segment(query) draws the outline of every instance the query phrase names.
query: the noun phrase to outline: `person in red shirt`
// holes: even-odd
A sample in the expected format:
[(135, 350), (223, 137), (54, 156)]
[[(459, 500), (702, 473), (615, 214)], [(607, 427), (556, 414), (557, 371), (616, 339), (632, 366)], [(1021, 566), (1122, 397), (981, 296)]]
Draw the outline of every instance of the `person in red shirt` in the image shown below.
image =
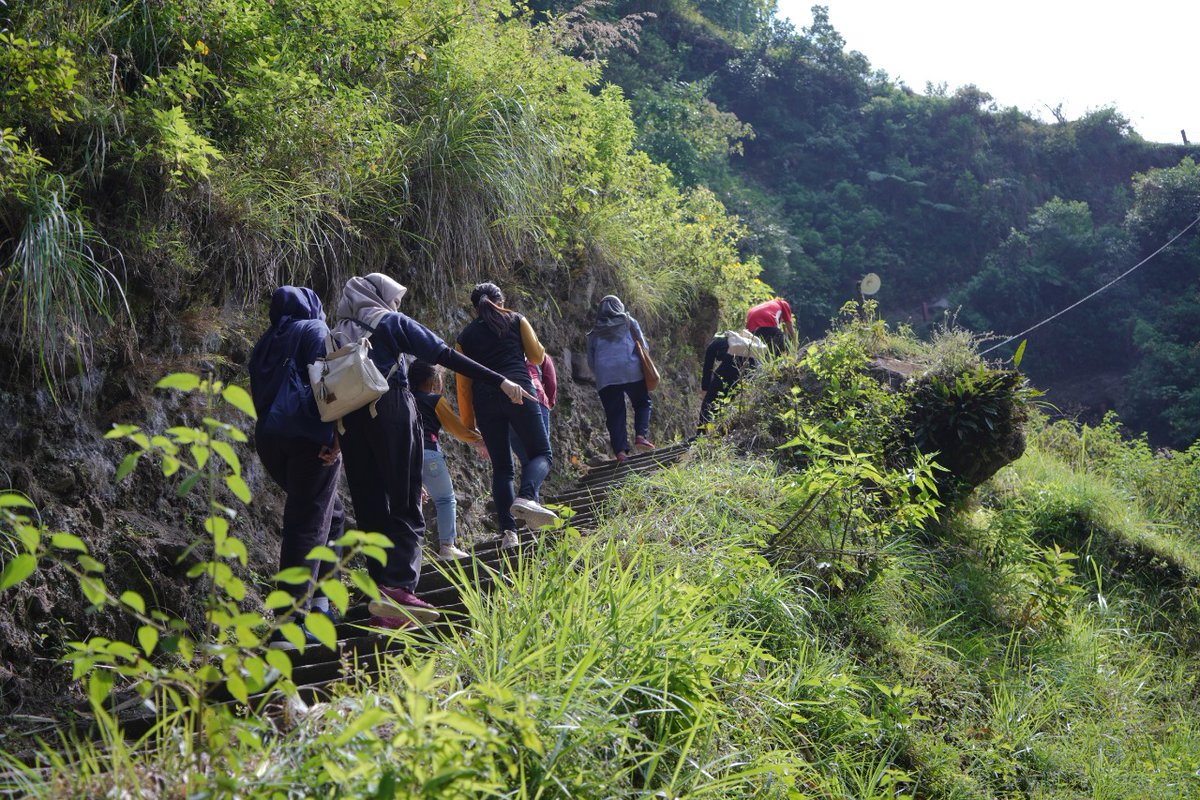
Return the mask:
[(788, 341), (795, 341), (792, 310), (784, 298), (776, 298), (754, 306), (748, 311), (746, 319), (746, 329), (756, 335), (766, 343), (773, 354), (779, 354), (786, 346)]

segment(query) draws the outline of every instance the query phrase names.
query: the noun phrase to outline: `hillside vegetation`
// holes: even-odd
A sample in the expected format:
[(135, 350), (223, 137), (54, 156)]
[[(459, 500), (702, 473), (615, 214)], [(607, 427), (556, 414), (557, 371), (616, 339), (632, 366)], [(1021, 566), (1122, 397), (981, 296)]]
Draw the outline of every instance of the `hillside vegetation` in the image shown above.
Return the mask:
[[(623, 0), (572, 7), (552, 0), (273, 0), (0, 2), (0, 354), (8, 365), (0, 396), (0, 644), (0, 786), (23, 797), (377, 797), (1185, 798), (1200, 795), (1200, 533), (1200, 374), (1195, 323), (1200, 240), (1193, 230), (1065, 326), (1041, 329), (1012, 361), (987, 361), (985, 330), (1016, 333), (1150, 254), (1200, 215), (1197, 149), (1143, 142), (1114, 108), (1047, 125), (993, 104), (983, 87), (915, 94), (848, 50), (823, 8), (801, 31), (775, 19), (771, 0)], [(435, 647), (413, 634), (376, 682), (349, 683), (312, 708), (291, 701), (291, 660), (262, 646), (272, 630), (279, 499), (248, 448), (244, 364), (275, 285), (308, 284), (328, 302), (346, 276), (378, 269), (410, 286), (404, 309), (449, 338), (470, 318), (464, 297), (477, 279), (499, 281), (561, 363), (554, 483), (566, 485), (605, 441), (594, 390), (579, 355), (596, 300), (614, 291), (643, 322), (664, 372), (653, 425), (660, 444), (692, 434), (699, 355), (714, 330), (739, 323), (748, 305), (778, 291), (791, 300), (808, 343), (760, 367), (678, 466), (620, 488), (588, 537), (566, 522), (486, 597), (460, 574), (471, 623)], [(360, 569), (384, 544), (369, 532), (353, 534), (325, 592), (337, 607), (371, 588)], [(1087, 385), (1088, 425), (1061, 419), (1019, 371), (1053, 390)], [(484, 473), (452, 452), (468, 529), (483, 516)], [(843, 304), (867, 271), (884, 275), (882, 302)], [(147, 710), (157, 724), (143, 740), (127, 741), (116, 717)], [(923, 317), (921, 306), (961, 308), (957, 321)], [(241, 704), (208, 706), (217, 684)], [(270, 684), (265, 708), (249, 696)]]
[[(635, 147), (636, 129), (621, 89), (601, 82), (599, 62), (566, 53), (573, 46), (618, 47), (637, 30), (569, 18), (545, 25), (511, 2), (367, 3), (349, 0), (265, 4), (54, 0), (0, 6), (0, 352), (9, 367), (0, 392), (0, 482), (31, 498), (45, 522), (86, 538), (127, 585), (161, 594), (185, 617), (201, 613), (186, 591), (181, 562), (207, 509), (193, 498), (174, 499), (153, 479), (112, 480), (125, 451), (103, 435), (114, 424), (148, 424), (201, 410), (152, 386), (166, 373), (209, 371), (223, 381), (243, 384), (250, 346), (266, 325), (266, 299), (277, 284), (310, 284), (327, 302), (349, 275), (384, 270), (410, 287), (404, 309), (451, 341), (469, 318), (466, 299), (472, 283), (489, 278), (503, 285), (513, 306), (529, 316), (563, 371), (562, 400), (556, 418), (557, 480), (566, 481), (605, 439), (581, 346), (599, 297), (615, 291), (645, 326), (675, 391), (658, 397), (655, 434), (668, 442), (692, 425), (696, 356), (722, 317), (737, 318), (749, 300), (766, 295), (756, 260), (737, 251), (744, 230), (708, 189), (676, 185), (669, 170)], [(0, 609), (6, 702), (16, 706), (27, 693), (55, 695), (67, 672), (32, 668), (46, 648), (57, 651), (76, 629), (117, 634), (118, 620), (86, 613), (87, 601), (68, 583), (49, 579), (19, 608)], [(248, 511), (248, 547), (256, 565), (270, 563), (277, 548), (278, 498), (255, 459), (246, 459), (246, 486), (265, 500)], [(455, 458), (468, 529), (483, 536), (485, 475), (470, 459)]]
[[(113, 790), (147, 798), (178, 795), (413, 797), (629, 797), (652, 796), (833, 798), (1192, 797), (1199, 790), (1195, 691), (1200, 551), (1194, 533), (1198, 503), (1195, 453), (1161, 456), (1123, 438), (1115, 423), (1083, 429), (1040, 421), (1028, 394), (967, 391), (976, 408), (1035, 414), (1029, 453), (985, 482), (975, 500), (939, 501), (936, 460), (878, 436), (910, 416), (928, 396), (920, 381), (894, 388), (865, 376), (865, 347), (907, 355), (933, 385), (982, 371), (962, 336), (930, 349), (867, 318), (850, 317), (818, 349), (765, 366), (734, 403), (765, 410), (729, 409), (715, 424), (726, 435), (700, 440), (685, 464), (627, 485), (612, 497), (597, 534), (582, 538), (569, 526), (524, 560), (522, 568), (485, 598), (462, 575), (472, 626), (431, 651), (416, 644), (390, 662), (377, 683), (347, 684), (327, 703), (264, 716), (217, 709), (190, 724), (171, 716), (135, 748), (117, 738), (5, 755), (8, 785), (34, 796), (88, 796)], [(139, 655), (117, 671), (149, 681), (148, 663)], [(791, 399), (784, 410), (749, 401), (769, 396)], [(985, 414), (959, 418), (964, 437)], [(1130, 484), (1115, 484), (1112, 474), (1136, 475)], [(100, 644), (87, 650), (103, 665)]]
[[(832, 313), (868, 271), (883, 277), (881, 302), (888, 318), (926, 328), (958, 310), (957, 321), (980, 333), (1017, 334), (1103, 285), (1165, 244), (1200, 216), (1200, 147), (1144, 142), (1118, 108), (1096, 108), (1077, 120), (1038, 121), (1025, 109), (1000, 107), (983, 86), (910, 88), (886, 75), (866, 54), (848, 50), (829, 11), (814, 5), (810, 24), (778, 20), (771, 0), (618, 0), (599, 12), (613, 16), (651, 10), (635, 50), (612, 52), (602, 75), (625, 89), (638, 125), (637, 145), (672, 169), (679, 184), (709, 186), (749, 229), (742, 250), (760, 258), (766, 280), (791, 300), (803, 331), (818, 337)], [(1073, 314), (1030, 334), (1026, 367), (1057, 405), (1095, 417), (1115, 408), (1134, 429), (1149, 431), (1154, 442), (1184, 449), (1200, 437), (1199, 370), (1196, 353), (1200, 235), (1194, 229), (1151, 263)], [(565, 10), (574, 0), (539, 0), (535, 5)], [(1011, 356), (1018, 341), (996, 355)]]

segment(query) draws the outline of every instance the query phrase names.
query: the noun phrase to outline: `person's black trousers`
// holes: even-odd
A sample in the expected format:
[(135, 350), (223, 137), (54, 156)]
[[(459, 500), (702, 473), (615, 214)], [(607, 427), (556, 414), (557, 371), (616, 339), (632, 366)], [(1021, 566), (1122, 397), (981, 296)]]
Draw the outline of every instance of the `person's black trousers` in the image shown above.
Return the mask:
[(513, 483), (515, 470), (513, 462), (511, 430), (522, 443), (526, 456), (522, 477), (521, 496), (534, 501), (539, 499), (540, 487), (550, 471), (553, 461), (552, 451), (547, 428), (538, 403), (527, 399), (521, 404), (514, 404), (499, 390), (489, 386), (476, 384), (473, 397), (477, 427), (487, 447), (492, 466), (492, 494), (501, 531), (515, 530), (516, 522), (510, 510), (515, 497)]
[(423, 463), (421, 423), (410, 390), (393, 385), (377, 402), (377, 416), (371, 418), (369, 406), (354, 411), (342, 419), (346, 432), (341, 438), (342, 451), (357, 527), (365, 532), (382, 532), (393, 542), (385, 566), (368, 557), (367, 563), (369, 575), (380, 586), (415, 591), (420, 574), (425, 526), (421, 506), (422, 468)]
[(625, 397), (628, 396), (634, 412), (634, 426), (635, 436), (648, 437), (653, 403), (644, 379), (628, 383), (606, 386), (598, 390), (606, 418), (606, 424), (614, 454), (630, 451), (627, 424)]
[[(255, 439), (256, 450), (268, 474), (286, 493), (283, 514), (279, 570), (297, 566), (308, 566), (317, 580), (327, 576), (335, 565), (326, 561), (311, 561), (306, 558), (314, 547), (331, 544), (344, 533), (345, 511), (338, 493), (338, 481), (342, 466), (341, 459), (327, 466), (319, 457), (320, 445), (300, 437), (280, 437), (257, 433)], [(309, 589), (306, 584), (284, 584), (279, 587), (299, 598)]]

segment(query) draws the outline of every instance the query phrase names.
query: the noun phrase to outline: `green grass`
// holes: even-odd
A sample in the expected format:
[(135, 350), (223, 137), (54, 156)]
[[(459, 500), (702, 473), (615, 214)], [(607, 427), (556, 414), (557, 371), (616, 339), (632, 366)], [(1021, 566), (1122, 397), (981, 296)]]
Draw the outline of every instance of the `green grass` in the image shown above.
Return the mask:
[[(330, 702), (272, 717), (215, 716), (200, 755), (184, 757), (189, 730), (166, 724), (142, 749), (77, 744), (31, 771), (8, 758), (10, 785), (32, 796), (83, 795), (105, 785), (147, 796), (164, 796), (165, 776), (186, 782), (190, 793), (240, 791), (246, 796), (562, 797), (1065, 798), (1190, 797), (1200, 790), (1200, 709), (1191, 689), (1198, 656), (1172, 630), (1144, 585), (1112, 576), (1104, 548), (1074, 562), (1059, 606), (1029, 604), (1047, 590), (1042, 574), (1047, 530), (1027, 528), (1066, 519), (1093, 540), (1138, 528), (1145, 520), (1107, 498), (1110, 487), (1034, 453), (989, 485), (985, 508), (966, 508), (937, 530), (887, 540), (870, 578), (838, 590), (764, 554), (765, 542), (792, 504), (795, 476), (712, 443), (695, 448), (686, 464), (627, 483), (611, 497), (601, 529), (585, 538), (570, 530), (524, 558), (522, 568), (483, 597), (460, 575), (473, 624), (433, 650), (415, 645), (391, 661), (378, 683), (347, 684)], [(811, 529), (815, 543), (829, 533)]]

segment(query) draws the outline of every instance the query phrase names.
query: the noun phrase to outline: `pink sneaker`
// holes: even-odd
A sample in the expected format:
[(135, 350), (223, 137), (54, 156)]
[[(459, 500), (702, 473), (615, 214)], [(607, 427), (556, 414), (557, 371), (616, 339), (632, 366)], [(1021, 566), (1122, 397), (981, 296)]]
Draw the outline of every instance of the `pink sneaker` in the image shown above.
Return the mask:
[(637, 436), (635, 438), (634, 449), (639, 452), (644, 452), (655, 449), (655, 445), (645, 436)]
[(366, 622), (367, 626), (384, 630), (397, 631), (410, 629), (416, 627), (415, 623), (411, 619), (377, 616), (373, 616)]
[(615, 458), (618, 464), (624, 464), (628, 458), (628, 453), (623, 451), (616, 453)]
[(380, 587), (381, 599), (371, 601), (368, 606), (370, 613), (376, 617), (383, 617), (395, 619), (406, 619), (418, 624), (427, 624), (435, 621), (441, 616), (435, 607), (419, 598), (410, 591), (402, 588)]

